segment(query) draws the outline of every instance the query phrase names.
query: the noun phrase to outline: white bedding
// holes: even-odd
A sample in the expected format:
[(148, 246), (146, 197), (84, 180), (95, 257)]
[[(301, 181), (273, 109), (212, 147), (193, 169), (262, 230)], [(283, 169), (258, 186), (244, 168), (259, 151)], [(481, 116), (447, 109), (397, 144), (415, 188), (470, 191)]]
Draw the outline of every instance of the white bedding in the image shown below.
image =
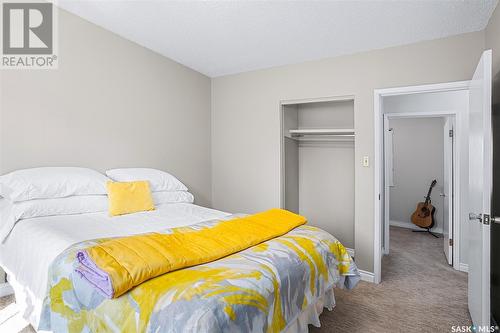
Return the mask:
[(72, 215), (41, 217), (22, 220), (18, 222), (4, 244), (0, 245), (0, 264), (10, 276), (10, 281), (16, 293), (17, 302), (24, 312), (24, 316), (36, 327), (39, 321), (41, 306), (46, 290), (48, 270), (51, 263), (61, 252), (73, 244), (88, 240), (107, 237), (124, 236), (147, 232), (158, 231), (167, 228), (185, 226), (213, 219), (221, 218), (230, 214), (188, 203), (170, 203), (157, 206), (155, 211), (145, 212), (113, 217), (109, 217), (106, 212)]

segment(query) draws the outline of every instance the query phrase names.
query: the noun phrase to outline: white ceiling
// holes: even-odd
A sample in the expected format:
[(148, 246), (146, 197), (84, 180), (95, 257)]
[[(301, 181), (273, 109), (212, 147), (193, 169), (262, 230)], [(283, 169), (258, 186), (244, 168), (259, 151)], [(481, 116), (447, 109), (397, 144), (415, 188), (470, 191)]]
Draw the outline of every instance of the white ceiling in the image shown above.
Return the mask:
[(59, 6), (111, 31), (211, 77), (330, 57), (445, 37), (484, 29), (496, 5), (499, 0), (469, 0), (355, 1), (179, 1), (158, 0), (154, 1), (126, 0), (100, 1), (58, 0)]

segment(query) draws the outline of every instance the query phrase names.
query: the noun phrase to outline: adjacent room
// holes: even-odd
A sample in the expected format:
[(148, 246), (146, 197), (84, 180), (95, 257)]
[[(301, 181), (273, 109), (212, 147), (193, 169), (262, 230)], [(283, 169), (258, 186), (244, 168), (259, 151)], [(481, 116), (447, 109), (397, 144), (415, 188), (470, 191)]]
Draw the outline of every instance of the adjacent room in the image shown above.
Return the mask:
[(23, 0), (0, 0), (0, 255), (0, 333), (104, 333), (189, 332), (193, 333), (422, 332), (499, 332), (500, 310), (498, 242), (500, 233), (498, 103), (500, 96), (500, 7), (497, 0), (317, 1)]

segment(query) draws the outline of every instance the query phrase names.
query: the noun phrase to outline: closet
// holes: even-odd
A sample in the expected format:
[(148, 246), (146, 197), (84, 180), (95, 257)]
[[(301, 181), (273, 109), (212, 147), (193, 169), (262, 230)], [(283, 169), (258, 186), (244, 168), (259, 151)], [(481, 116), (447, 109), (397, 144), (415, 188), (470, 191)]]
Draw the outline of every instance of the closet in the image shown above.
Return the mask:
[(317, 226), (331, 233), (348, 248), (354, 248), (354, 152), (355, 142), (354, 119), (354, 100), (351, 96), (335, 99), (315, 101), (283, 102), (281, 106), (282, 114), (281, 120), (282, 140), (282, 206), (286, 209), (298, 213), (307, 217), (310, 225)]

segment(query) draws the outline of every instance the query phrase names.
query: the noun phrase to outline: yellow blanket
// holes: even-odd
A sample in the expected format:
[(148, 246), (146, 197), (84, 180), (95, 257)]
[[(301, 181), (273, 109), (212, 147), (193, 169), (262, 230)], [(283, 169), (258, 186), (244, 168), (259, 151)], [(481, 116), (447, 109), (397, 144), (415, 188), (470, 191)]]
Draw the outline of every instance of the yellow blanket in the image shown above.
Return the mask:
[(86, 249), (86, 255), (111, 282), (112, 290), (109, 297), (118, 297), (134, 287), (148, 280), (172, 271), (210, 262), (241, 251), (266, 241), (283, 235), (297, 227), (306, 223), (306, 219), (302, 216), (280, 209), (273, 209), (245, 217), (220, 222), (215, 226), (197, 231), (179, 232), (168, 234), (153, 233), (115, 239), (110, 240)]

